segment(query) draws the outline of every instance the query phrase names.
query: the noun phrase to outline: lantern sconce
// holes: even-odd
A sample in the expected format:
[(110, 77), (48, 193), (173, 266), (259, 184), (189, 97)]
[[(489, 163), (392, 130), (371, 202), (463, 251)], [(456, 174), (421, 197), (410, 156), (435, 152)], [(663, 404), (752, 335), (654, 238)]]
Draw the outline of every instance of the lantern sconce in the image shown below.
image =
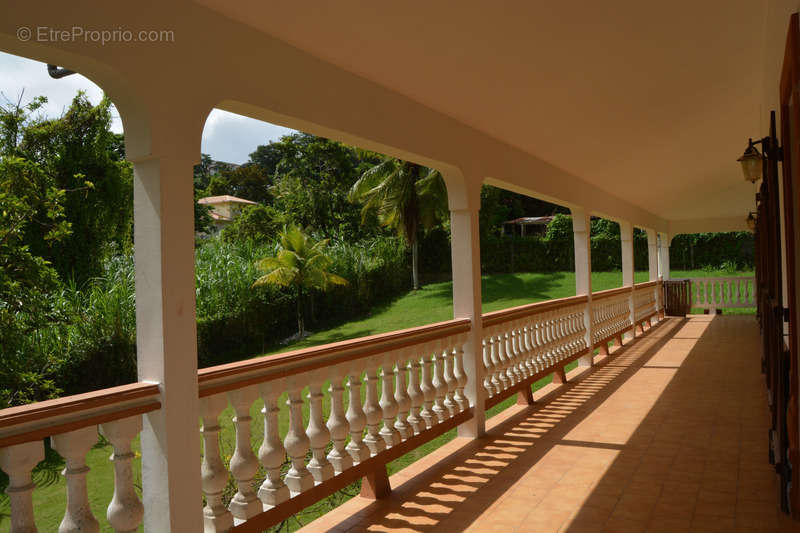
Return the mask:
[(749, 213), (746, 219), (747, 226), (751, 232), (755, 232), (757, 220), (757, 214), (753, 212), (749, 212)]
[(736, 160), (741, 164), (745, 180), (754, 183), (762, 178), (763, 156), (756, 147), (755, 144), (763, 141), (761, 140), (754, 142), (751, 138), (743, 155)]

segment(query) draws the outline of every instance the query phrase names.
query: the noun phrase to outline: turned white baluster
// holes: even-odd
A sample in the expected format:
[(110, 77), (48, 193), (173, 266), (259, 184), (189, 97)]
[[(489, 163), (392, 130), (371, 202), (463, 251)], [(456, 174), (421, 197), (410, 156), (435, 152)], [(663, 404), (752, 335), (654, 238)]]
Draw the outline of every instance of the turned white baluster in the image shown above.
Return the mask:
[(86, 476), (90, 469), (86, 464), (86, 455), (98, 440), (97, 429), (95, 425), (50, 437), (53, 447), (65, 460), (66, 465), (62, 473), (66, 476), (67, 502), (65, 515), (58, 529), (59, 533), (99, 533), (99, 523), (93, 515), (89, 503)]
[(278, 392), (271, 389), (268, 384), (261, 388), (261, 393), (264, 404), (262, 411), (264, 419), (264, 438), (258, 452), (259, 459), (266, 472), (266, 477), (258, 492), (258, 496), (265, 508), (271, 508), (289, 499), (289, 490), (281, 478), (281, 467), (286, 459), (286, 453), (280, 437), (278, 415), (280, 410), (277, 404)]
[(310, 441), (303, 426), (303, 417), (302, 410), (303, 402), (301, 394), (302, 390), (301, 386), (296, 385), (289, 391), (287, 403), (289, 407), (290, 423), (288, 432), (284, 440), (284, 446), (291, 461), (291, 466), (285, 478), (285, 482), (289, 489), (292, 496), (305, 492), (314, 486), (314, 480), (305, 463), (305, 458), (310, 446)]
[(531, 318), (527, 318), (524, 324), (523, 331), (523, 337), (524, 341), (523, 346), (524, 353), (523, 358), (523, 375), (525, 379), (534, 375), (536, 372), (534, 356), (534, 351), (535, 347), (533, 341), (533, 323)]
[(484, 373), (483, 386), (487, 394), (487, 398), (491, 398), (494, 394), (494, 387), (491, 380), (492, 370), (490, 338), (486, 338), (481, 340), (482, 344), (481, 350), (484, 368)]
[(458, 406), (459, 411), (463, 411), (469, 407), (469, 403), (468, 400), (464, 394), (464, 389), (467, 383), (467, 377), (463, 365), (463, 354), (464, 356), (463, 346), (466, 339), (464, 338), (459, 338), (456, 343), (454, 357), (454, 374), (457, 384), (456, 390), (454, 395), (454, 399)]
[(440, 423), (448, 418), (449, 413), (444, 403), (447, 391), (447, 387), (443, 376), (444, 356), (444, 352), (441, 345), (437, 345), (433, 355), (433, 376), (432, 383), (434, 390), (434, 402), (433, 411)]
[(363, 432), (366, 422), (366, 417), (362, 405), (360, 391), (361, 383), (359, 374), (349, 375), (348, 385), (349, 389), (349, 404), (346, 417), (350, 427), (350, 431), (351, 441), (346, 445), (346, 450), (351, 456), (355, 464), (359, 463), (367, 459), (370, 455), (369, 450), (363, 441)]
[(320, 483), (334, 477), (334, 467), (328, 460), (325, 453), (326, 448), (331, 439), (331, 434), (323, 419), (323, 396), (320, 383), (311, 383), (309, 387), (309, 420), (307, 434), (312, 452), (312, 458), (308, 465), (308, 469), (311, 473), (315, 482)]
[(331, 399), (331, 411), (327, 424), (333, 443), (333, 447), (328, 455), (327, 459), (333, 466), (336, 473), (339, 473), (353, 466), (353, 460), (349, 453), (345, 450), (345, 442), (350, 429), (350, 425), (344, 414), (343, 399), (344, 390), (341, 377), (337, 377), (330, 383), (329, 392)]
[(218, 419), (227, 402), (224, 394), (218, 394), (200, 399), (200, 409), (203, 425), (201, 431), (204, 444), (203, 460), (201, 465), (202, 487), (206, 497), (206, 505), (203, 510), (204, 522), (204, 531), (209, 532), (223, 532), (233, 527), (233, 517), (222, 501), (222, 495), (228, 481), (228, 472), (225, 468), (220, 455), (219, 438), (220, 427)]
[(408, 419), (411, 403), (407, 390), (406, 377), (408, 370), (406, 366), (406, 353), (401, 353), (401, 359), (397, 364), (395, 393), (394, 397), (397, 404), (397, 417), (394, 426), (397, 430), (402, 441), (413, 435), (413, 430), (409, 424)]
[(9, 476), (9, 483), (6, 492), (9, 498), (10, 508), (10, 530), (16, 533), (37, 533), (33, 510), (32, 496), (35, 485), (32, 480), (31, 472), (36, 465), (44, 459), (44, 447), (41, 439), (36, 441), (19, 444), (0, 449), (0, 468)]
[(448, 341), (447, 347), (443, 352), (443, 358), (444, 380), (446, 389), (444, 405), (448, 412), (448, 416), (452, 417), (460, 411), (458, 404), (455, 401), (455, 394), (458, 384), (454, 374), (454, 350)]
[(423, 406), (424, 396), (421, 390), (420, 381), (420, 377), (421, 367), (419, 357), (412, 357), (409, 362), (409, 380), (408, 391), (410, 402), (409, 414), (407, 420), (414, 434), (419, 434), (422, 429), (424, 422), (421, 417), (421, 407)]
[(511, 384), (508, 374), (509, 362), (506, 345), (506, 333), (503, 328), (503, 326), (499, 326), (497, 330), (496, 341), (497, 350), (496, 352), (497, 356), (498, 378), (500, 382), (500, 387), (498, 393), (507, 389)]
[(422, 368), (422, 376), (421, 389), (423, 396), (423, 407), (420, 413), (426, 428), (431, 428), (433, 424), (434, 414), (432, 408), (435, 397), (435, 390), (432, 384), (432, 371), (431, 348), (426, 346), (421, 362)]
[(399, 431), (394, 426), (398, 410), (398, 404), (394, 397), (394, 390), (395, 388), (393, 363), (386, 363), (382, 368), (382, 390), (379, 404), (382, 411), (383, 422), (383, 426), (380, 431), (380, 435), (384, 440), (388, 449), (400, 443), (401, 439)]
[(237, 491), (230, 503), (229, 508), (235, 519), (243, 521), (261, 512), (263, 508), (253, 487), (253, 480), (258, 470), (258, 460), (253, 452), (251, 442), (251, 424), (250, 408), (258, 397), (258, 389), (254, 386), (234, 390), (228, 393), (228, 398), (235, 411), (235, 416), (233, 420), (235, 427), (235, 449), (230, 461), (230, 471), (237, 483)]
[(542, 358), (542, 347), (540, 327), (541, 317), (538, 315), (532, 317), (531, 331), (532, 351), (532, 356), (531, 358), (534, 370), (533, 373), (538, 373), (544, 369), (544, 362)]
[(493, 389), (492, 395), (498, 394), (504, 390), (504, 384), (501, 380), (500, 377), (502, 373), (502, 361), (499, 356), (499, 338), (496, 333), (497, 328), (493, 328), (489, 330), (489, 336), (487, 340), (490, 365), (491, 372), (490, 377), (490, 382)]
[(521, 378), (521, 374), (517, 367), (518, 352), (516, 344), (517, 340), (517, 322), (510, 322), (506, 331), (505, 338), (505, 353), (508, 361), (506, 373), (510, 383), (512, 386), (520, 382)]
[(100, 433), (111, 443), (113, 450), (110, 460), (114, 462), (114, 493), (106, 514), (108, 522), (117, 532), (122, 533), (132, 532), (137, 530), (142, 521), (144, 513), (143, 505), (136, 493), (134, 486), (133, 472), (131, 463), (135, 455), (132, 449), (132, 442), (142, 430), (142, 416), (137, 416), (105, 423), (100, 426)]
[(378, 378), (376, 369), (371, 368), (366, 371), (366, 393), (364, 407), (364, 411), (366, 418), (367, 435), (364, 437), (364, 441), (373, 456), (385, 449), (385, 442), (379, 433), (379, 428), (382, 417), (382, 411), (378, 400), (377, 389), (377, 384)]

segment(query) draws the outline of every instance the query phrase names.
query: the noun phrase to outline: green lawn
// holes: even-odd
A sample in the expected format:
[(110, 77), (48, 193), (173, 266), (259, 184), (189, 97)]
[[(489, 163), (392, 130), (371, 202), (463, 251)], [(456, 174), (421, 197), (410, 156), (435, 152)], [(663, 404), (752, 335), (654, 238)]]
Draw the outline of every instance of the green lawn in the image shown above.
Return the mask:
[[(452, 282), (441, 282), (428, 284), (418, 291), (409, 293), (384, 306), (374, 310), (369, 316), (323, 331), (317, 332), (300, 342), (285, 346), (281, 351), (289, 350), (443, 321), (452, 318)], [(483, 311), (487, 312), (539, 301), (575, 295), (575, 277), (573, 272), (540, 274), (534, 273), (484, 276), (482, 280)], [(63, 478), (57, 474), (59, 461), (55, 455), (49, 466), (36, 476), (39, 487), (33, 494), (39, 531), (56, 531), (63, 515), (65, 504), (65, 491)], [(111, 453), (110, 446), (100, 444), (88, 454), (87, 462), (91, 469), (88, 475), (89, 494), (93, 512), (101, 524), (101, 531), (112, 531), (105, 519), (105, 510), (113, 491), (113, 467), (108, 458)], [(284, 526), (284, 530), (294, 530), (359, 492), (357, 484), (310, 508)], [(397, 471), (455, 437), (454, 430), (389, 464), (390, 474)], [(221, 416), (221, 449), (227, 464), (234, 449), (234, 434), (232, 421), (233, 411), (229, 407)], [(598, 291), (621, 286), (622, 276), (620, 272), (602, 272), (592, 274), (593, 291)], [(251, 409), (254, 450), (260, 445), (263, 423), (260, 412), (263, 404), (258, 400)], [(692, 277), (734, 274), (696, 271), (692, 272), (673, 272), (672, 277)], [(487, 415), (492, 416), (515, 402), (513, 397), (491, 409)], [(285, 433), (288, 423), (288, 413), (283, 409), (280, 415), (281, 431)], [(0, 501), (0, 516), (9, 512), (7, 498)], [(647, 272), (636, 272), (636, 282), (647, 281)], [(0, 532), (8, 532), (9, 525), (7, 519), (0, 521)], [(550, 376), (535, 384), (534, 389), (540, 388), (551, 381)], [(140, 472), (140, 460), (138, 456), (134, 463), (136, 472)], [(230, 482), (228, 494), (233, 495), (234, 487)], [(324, 407), (327, 414), (328, 404), (327, 395)], [(135, 447), (138, 453), (138, 438)]]

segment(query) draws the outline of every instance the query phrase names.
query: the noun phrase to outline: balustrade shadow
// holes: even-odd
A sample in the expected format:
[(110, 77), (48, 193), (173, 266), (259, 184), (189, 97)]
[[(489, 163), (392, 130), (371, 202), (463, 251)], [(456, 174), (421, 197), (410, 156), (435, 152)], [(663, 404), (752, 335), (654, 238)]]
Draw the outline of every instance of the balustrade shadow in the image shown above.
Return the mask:
[[(387, 499), (370, 502), (363, 500), (351, 501), (308, 526), (307, 530), (349, 531), (398, 529), (424, 531), (440, 528), (444, 531), (458, 531), (470, 528), (489, 508), (491, 527), (515, 530), (521, 523), (519, 510), (529, 511), (544, 499), (563, 492), (564, 501), (575, 503), (573, 493), (581, 491), (559, 489), (555, 485), (572, 464), (549, 461), (540, 464), (543, 458), (556, 448), (565, 446), (617, 451), (639, 441), (635, 435), (626, 443), (587, 442), (566, 438), (574, 429), (643, 367), (687, 323), (687, 319), (670, 319), (646, 330), (645, 334), (615, 350), (591, 369), (538, 399), (534, 406), (521, 408), (516, 413), (498, 415), (505, 419), (491, 427), (484, 438), (474, 440), (458, 439), (393, 477), (392, 482), (403, 481)], [(540, 523), (533, 531), (545, 530)]]

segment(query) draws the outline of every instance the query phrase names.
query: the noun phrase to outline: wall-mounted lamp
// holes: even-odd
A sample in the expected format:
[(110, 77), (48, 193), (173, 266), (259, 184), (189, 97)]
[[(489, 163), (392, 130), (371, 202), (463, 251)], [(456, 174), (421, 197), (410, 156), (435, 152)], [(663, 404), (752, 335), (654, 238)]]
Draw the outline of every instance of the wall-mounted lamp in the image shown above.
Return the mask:
[[(775, 111), (770, 112), (770, 135), (758, 140), (749, 139), (747, 147), (742, 156), (736, 160), (740, 162), (745, 180), (754, 183), (762, 178), (763, 164), (765, 160), (769, 160), (782, 161), (782, 150), (778, 143), (777, 137), (775, 131)], [(756, 147), (757, 143), (762, 145), (763, 155)]]
[(764, 141), (760, 140), (754, 143), (752, 139), (749, 139), (748, 146), (742, 156), (736, 160), (741, 163), (741, 165), (745, 180), (754, 183), (762, 178), (763, 156), (756, 147), (755, 144)]
[(757, 218), (757, 214), (753, 212), (750, 212), (747, 217), (746, 220), (747, 225), (750, 231), (753, 232), (755, 231), (756, 227)]

